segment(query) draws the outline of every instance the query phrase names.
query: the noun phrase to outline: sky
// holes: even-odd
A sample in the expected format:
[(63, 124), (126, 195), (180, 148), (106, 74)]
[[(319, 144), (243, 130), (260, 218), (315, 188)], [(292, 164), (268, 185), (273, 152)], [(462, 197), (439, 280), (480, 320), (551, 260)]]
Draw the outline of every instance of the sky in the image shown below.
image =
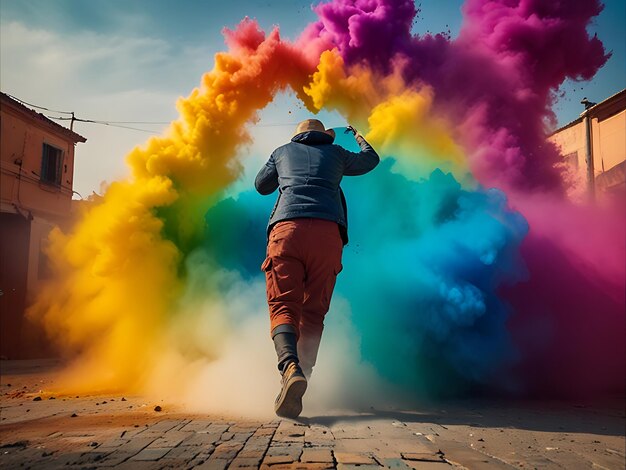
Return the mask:
[[(77, 145), (74, 188), (82, 198), (101, 191), (104, 184), (128, 175), (123, 157), (135, 146), (143, 144), (150, 135), (162, 132), (177, 115), (175, 104), (177, 98), (188, 95), (199, 83), (202, 74), (212, 68), (214, 54), (225, 49), (221, 32), (223, 27), (233, 27), (246, 16), (257, 19), (261, 27), (268, 31), (275, 25), (279, 25), (282, 37), (294, 39), (305, 26), (316, 18), (311, 9), (312, 0), (239, 0), (230, 2), (174, 0), (0, 0), (0, 87), (2, 91), (32, 104), (60, 111), (73, 111), (78, 118), (114, 122), (142, 122), (142, 124), (117, 124), (143, 130), (76, 122), (74, 130), (88, 139), (86, 143)], [(580, 101), (584, 96), (597, 103), (621, 90), (626, 82), (626, 0), (605, 0), (605, 9), (589, 28), (590, 33), (598, 35), (613, 56), (589, 83), (564, 83), (561, 89), (563, 95), (554, 107), (559, 126), (576, 119), (582, 110)], [(252, 130), (254, 142), (247, 151), (246, 169), (241, 184), (247, 184), (274, 148), (288, 140), (297, 122), (310, 116), (292, 96), (280, 96), (260, 114), (260, 121)], [(461, 0), (431, 1), (416, 1), (422, 8), (413, 31), (418, 34), (449, 32), (454, 39), (462, 23)], [(340, 116), (323, 113), (319, 115), (329, 128), (346, 124)], [(58, 113), (46, 112), (50, 116), (65, 116)]]

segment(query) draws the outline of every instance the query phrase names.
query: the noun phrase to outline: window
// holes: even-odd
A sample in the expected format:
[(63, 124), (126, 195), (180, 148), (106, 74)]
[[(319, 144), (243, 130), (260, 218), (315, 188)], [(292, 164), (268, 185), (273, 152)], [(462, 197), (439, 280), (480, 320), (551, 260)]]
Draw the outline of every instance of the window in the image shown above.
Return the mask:
[(61, 176), (63, 151), (44, 142), (43, 147), (41, 175), (41, 181), (51, 184), (57, 185), (61, 185)]
[(577, 151), (575, 151), (564, 156), (565, 161), (568, 166), (574, 169), (578, 169), (578, 155)]

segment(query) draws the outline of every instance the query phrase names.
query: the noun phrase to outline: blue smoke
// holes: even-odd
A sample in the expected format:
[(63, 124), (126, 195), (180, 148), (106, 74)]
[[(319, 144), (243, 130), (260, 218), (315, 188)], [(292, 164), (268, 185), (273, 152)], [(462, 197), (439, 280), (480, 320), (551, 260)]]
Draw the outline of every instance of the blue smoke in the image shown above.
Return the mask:
[[(510, 309), (498, 296), (498, 288), (524, 280), (526, 273), (518, 249), (528, 230), (525, 218), (508, 208), (505, 195), (499, 190), (478, 188), (466, 189), (451, 175), (436, 170), (422, 180), (413, 181), (393, 171), (394, 158), (386, 158), (372, 173), (359, 177), (345, 177), (342, 185), (348, 202), (350, 243), (344, 250), (343, 271), (338, 278), (336, 293), (349, 301), (354, 326), (360, 334), (361, 354), (381, 375), (415, 396), (454, 395), (474, 386), (511, 387), (503, 373), (515, 360), (516, 353), (505, 326)], [(206, 214), (207, 230), (205, 248), (221, 266), (237, 270), (246, 278), (261, 276), (259, 267), (265, 255), (266, 225), (275, 197), (262, 197), (252, 189), (233, 198), (223, 200)], [(338, 130), (337, 142), (352, 150), (356, 144)]]

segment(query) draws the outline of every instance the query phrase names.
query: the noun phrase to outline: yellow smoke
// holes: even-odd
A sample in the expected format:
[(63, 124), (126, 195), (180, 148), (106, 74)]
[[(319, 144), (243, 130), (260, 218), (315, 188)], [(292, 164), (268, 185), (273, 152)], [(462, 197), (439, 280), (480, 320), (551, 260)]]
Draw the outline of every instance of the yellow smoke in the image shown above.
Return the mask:
[[(423, 176), (424, 168), (431, 166), (459, 165), (460, 153), (443, 120), (432, 116), (432, 92), (426, 87), (417, 92), (407, 90), (399, 70), (383, 78), (363, 67), (346, 68), (336, 51), (323, 53), (318, 63), (312, 63), (302, 51), (281, 41), (277, 29), (266, 37), (252, 20), (244, 20), (235, 31), (225, 31), (229, 52), (216, 55), (214, 69), (202, 76), (201, 85), (176, 103), (180, 116), (162, 136), (152, 138), (126, 156), (131, 173), (128, 179), (110, 184), (102, 199), (87, 208), (70, 232), (53, 231), (48, 252), (59, 276), (45, 287), (28, 314), (42, 321), (64, 351), (77, 359), (62, 378), (61, 389), (71, 393), (122, 390), (145, 391), (146, 386), (173, 388), (184, 387), (184, 376), (202, 367), (202, 361), (216, 357), (230, 326), (224, 315), (224, 293), (218, 285), (226, 274), (220, 273), (213, 282), (211, 260), (190, 261), (205, 232), (204, 215), (241, 173), (243, 165), (237, 156), (240, 148), (251, 141), (246, 126), (255, 121), (257, 112), (268, 104), (276, 93), (290, 86), (311, 110), (337, 109), (361, 130), (368, 130), (367, 137), (382, 154), (394, 155), (408, 173)], [(188, 281), (193, 277), (209, 280), (199, 288)], [(195, 262), (204, 272), (189, 274)], [(230, 284), (248, 287), (241, 280)]]
[[(145, 145), (133, 149), (126, 158), (131, 174), (128, 179), (111, 184), (100, 201), (88, 206), (69, 234), (56, 229), (51, 235), (48, 253), (57, 273), (57, 278), (46, 286), (29, 312), (30, 316), (41, 320), (62, 349), (77, 360), (66, 372), (61, 383), (62, 389), (69, 392), (117, 390), (141, 390), (149, 381), (169, 382), (176, 374), (166, 376), (180, 365), (179, 357), (190, 347), (186, 343), (200, 328), (210, 332), (207, 337), (217, 339), (226, 327), (218, 315), (209, 316), (209, 324), (191, 311), (194, 302), (181, 302), (186, 275), (186, 259), (201, 238), (204, 230), (204, 215), (226, 187), (238, 178), (243, 167), (236, 155), (241, 146), (251, 142), (245, 126), (256, 119), (256, 112), (266, 106), (277, 92), (289, 86), (300, 93), (314, 67), (294, 47), (282, 42), (276, 29), (266, 37), (254, 21), (245, 19), (236, 30), (224, 32), (231, 52), (216, 54), (214, 68), (202, 77), (201, 85), (186, 98), (179, 99), (177, 105), (180, 116), (162, 136), (149, 139)], [(174, 334), (169, 326), (178, 316), (184, 316), (178, 327), (185, 329)], [(202, 352), (209, 354), (214, 345), (207, 344)], [(173, 356), (165, 365), (158, 359)], [(180, 354), (165, 354), (172, 350), (181, 350)], [(205, 294), (210, 302), (211, 292)]]
[(390, 75), (382, 76), (363, 66), (354, 66), (347, 69), (341, 57), (336, 50), (324, 52), (321, 56), (319, 66), (305, 92), (310, 96), (313, 110), (328, 109), (337, 110), (362, 131), (366, 131), (366, 139), (383, 155), (393, 155), (401, 172), (410, 177), (423, 177), (436, 167), (459, 174), (466, 173), (465, 157), (460, 146), (455, 142), (451, 128), (444, 118), (433, 114), (433, 90), (425, 85), (416, 91), (414, 86), (409, 88), (403, 79), (401, 62)]

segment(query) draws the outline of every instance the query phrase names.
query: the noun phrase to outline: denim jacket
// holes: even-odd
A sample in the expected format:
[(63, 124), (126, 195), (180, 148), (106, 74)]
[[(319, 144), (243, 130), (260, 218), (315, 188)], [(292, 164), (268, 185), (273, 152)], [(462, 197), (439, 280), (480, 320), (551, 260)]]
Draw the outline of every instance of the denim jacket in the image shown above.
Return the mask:
[(380, 160), (378, 155), (370, 145), (360, 136), (357, 141), (362, 151), (357, 153), (349, 151), (338, 145), (333, 144), (333, 138), (327, 133), (316, 131), (310, 131), (295, 135), (290, 142), (276, 149), (256, 177), (255, 186), (260, 195), (268, 195), (278, 189), (279, 194), (268, 224), (268, 234), (274, 224), (283, 220), (298, 218), (317, 218), (334, 221), (338, 224), (344, 244), (348, 243), (347, 230), (347, 207), (340, 185), (343, 176), (357, 176), (367, 173), (376, 167)]

